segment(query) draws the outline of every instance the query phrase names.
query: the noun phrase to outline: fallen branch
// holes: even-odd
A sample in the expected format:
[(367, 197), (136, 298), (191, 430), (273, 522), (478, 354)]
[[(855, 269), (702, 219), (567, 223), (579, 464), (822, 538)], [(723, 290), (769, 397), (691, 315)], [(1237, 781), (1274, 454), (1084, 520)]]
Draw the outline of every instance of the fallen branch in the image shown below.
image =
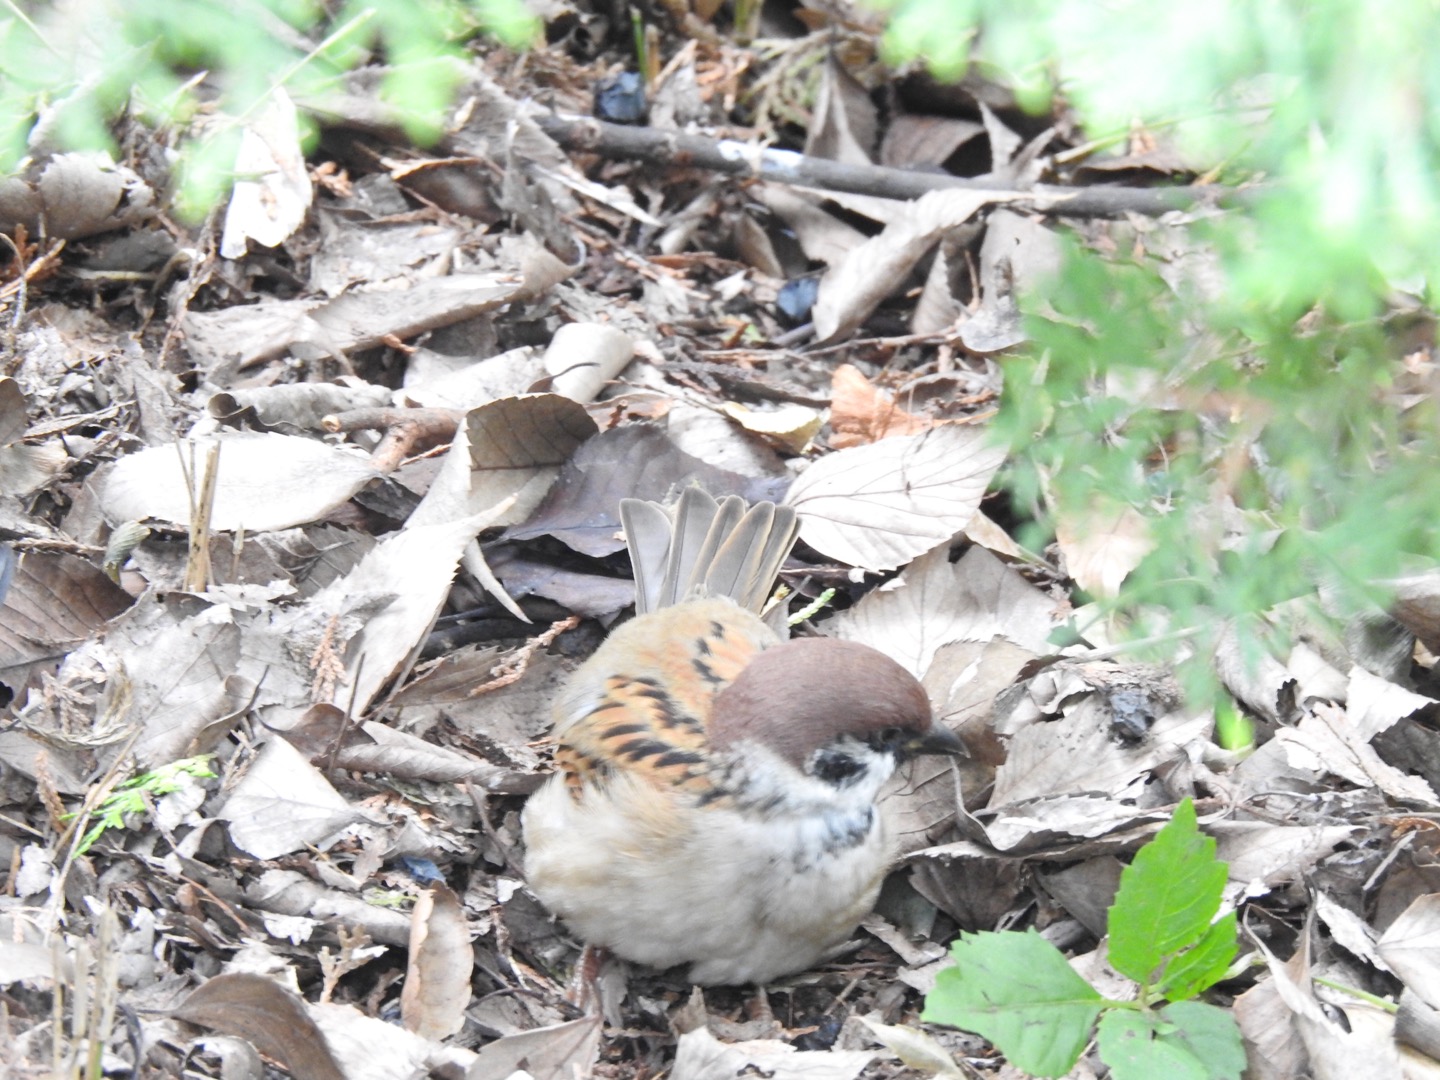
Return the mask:
[(1231, 190), (1208, 185), (1145, 188), (1110, 186), (1074, 187), (1042, 184), (1021, 192), (997, 187), (993, 181), (869, 165), (851, 165), (785, 150), (768, 149), (733, 140), (720, 140), (669, 130), (613, 124), (588, 117), (537, 114), (532, 117), (538, 126), (565, 149), (660, 164), (698, 168), (725, 174), (809, 187), (898, 199), (915, 199), (929, 191), (952, 188), (995, 191), (1004, 201), (1029, 205), (1034, 210), (1065, 216), (1114, 216), (1128, 212), (1154, 215), (1232, 194)]

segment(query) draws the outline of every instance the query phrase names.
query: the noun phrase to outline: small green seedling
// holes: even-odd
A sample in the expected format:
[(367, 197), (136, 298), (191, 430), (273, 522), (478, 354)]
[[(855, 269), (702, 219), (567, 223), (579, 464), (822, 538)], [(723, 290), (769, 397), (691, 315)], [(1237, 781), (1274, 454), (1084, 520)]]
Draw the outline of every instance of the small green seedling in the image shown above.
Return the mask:
[(165, 795), (180, 789), (188, 783), (187, 778), (212, 778), (217, 775), (208, 766), (213, 755), (203, 755), (175, 761), (134, 777), (118, 785), (90, 814), (91, 826), (79, 843), (77, 854), (84, 854), (109, 829), (127, 828), (126, 815), (145, 813), (148, 808), (146, 800)]
[(942, 971), (926, 1001), (923, 1019), (973, 1031), (993, 1042), (1017, 1068), (1038, 1077), (1061, 1077), (1072, 1069), (1098, 1029), (1098, 1050), (1115, 1080), (1150, 1080), (1155, 1077), (1185, 1077), (1197, 1080), (1238, 1080), (1246, 1063), (1239, 1030), (1230, 1012), (1192, 999), (1224, 977), (1236, 953), (1236, 915), (1232, 912), (1217, 920), (1227, 867), (1215, 857), (1215, 841), (1199, 832), (1193, 803), (1188, 799), (1123, 872), (1117, 896), (1108, 914), (1109, 962), (1116, 971), (1140, 984), (1135, 1001), (1108, 1000), (1072, 969), (1062, 953), (1034, 931), (963, 934), (951, 947), (956, 966)]
[(1232, 698), (1223, 693), (1218, 695), (1215, 707), (1216, 723), (1216, 742), (1227, 751), (1253, 750), (1255, 744), (1255, 731), (1253, 722), (1241, 711)]

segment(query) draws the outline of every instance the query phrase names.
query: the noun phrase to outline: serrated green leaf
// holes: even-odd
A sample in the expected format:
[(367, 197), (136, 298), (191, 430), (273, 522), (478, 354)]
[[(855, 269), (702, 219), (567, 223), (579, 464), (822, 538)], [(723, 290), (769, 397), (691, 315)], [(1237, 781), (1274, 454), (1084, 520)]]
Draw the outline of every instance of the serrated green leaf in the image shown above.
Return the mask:
[(1101, 995), (1071, 968), (1062, 953), (1035, 932), (986, 932), (962, 935), (951, 947), (956, 966), (939, 972), (934, 990), (927, 997), (922, 1019), (974, 1031), (994, 1043), (1014, 1066), (1037, 1077), (1059, 1077), (1069, 1071), (1084, 1049), (1102, 1005)]
[(1173, 1002), (1187, 1000), (1211, 986), (1224, 976), (1237, 951), (1237, 913), (1231, 912), (1211, 925), (1199, 943), (1194, 947), (1169, 961), (1156, 985), (1157, 992)]
[(1137, 853), (1130, 866), (1123, 871), (1117, 897), (1109, 913), (1109, 960), (1115, 970), (1143, 984), (1151, 982), (1165, 957), (1198, 943), (1208, 930), (1219, 905), (1226, 878), (1226, 865), (1215, 858), (1215, 842), (1198, 831), (1193, 803), (1187, 798), (1178, 806), (1171, 821)]
[(1169, 1028), (1156, 1013), (1116, 1008), (1106, 1013), (1099, 1023), (1097, 1043), (1102, 1060), (1109, 1066), (1113, 1080), (1209, 1080), (1210, 1073), (1187, 1047), (1175, 1044), (1161, 1035), (1161, 1030)]
[(1238, 1080), (1245, 1068), (1246, 1061), (1241, 1034), (1233, 1015), (1227, 1010), (1201, 1002), (1187, 1001), (1170, 1004), (1159, 1011), (1159, 1015), (1174, 1028), (1163, 1037), (1174, 1044), (1185, 1047), (1207, 1067), (1207, 1080)]

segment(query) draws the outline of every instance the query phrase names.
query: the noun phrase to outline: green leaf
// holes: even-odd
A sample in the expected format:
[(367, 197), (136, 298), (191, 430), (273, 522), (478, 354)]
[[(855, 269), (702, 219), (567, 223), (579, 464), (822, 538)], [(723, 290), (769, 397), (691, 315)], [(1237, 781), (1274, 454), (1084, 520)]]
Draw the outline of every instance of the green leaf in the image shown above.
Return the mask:
[(1215, 842), (1198, 831), (1193, 803), (1187, 798), (1177, 808), (1171, 822), (1140, 850), (1123, 872), (1117, 897), (1109, 913), (1109, 959), (1115, 970), (1143, 984), (1150, 984), (1165, 957), (1196, 944), (1206, 935), (1219, 905), (1226, 878), (1226, 865), (1215, 858)]
[(1239, 1028), (1227, 1011), (1198, 1002), (1181, 1002), (1156, 1012), (1113, 1009), (1099, 1023), (1098, 1044), (1101, 1056), (1112, 1072), (1113, 1080), (1230, 1080), (1239, 1080), (1246, 1063)]
[(1097, 1042), (1102, 1060), (1110, 1067), (1112, 1080), (1155, 1080), (1162, 1077), (1166, 1080), (1208, 1080), (1209, 1074), (1205, 1067), (1186, 1047), (1176, 1045), (1162, 1037), (1161, 1028), (1167, 1028), (1156, 1013), (1116, 1009), (1107, 1013), (1099, 1022)]
[(1206, 1076), (1219, 1080), (1239, 1080), (1246, 1063), (1241, 1033), (1233, 1016), (1229, 1011), (1201, 1002), (1186, 1001), (1173, 1003), (1160, 1010), (1160, 1016), (1175, 1027), (1167, 1038), (1176, 1044), (1184, 1046), (1210, 1069)]
[(1215, 703), (1216, 731), (1216, 743), (1224, 749), (1232, 751), (1255, 746), (1255, 731), (1253, 722), (1241, 712), (1232, 698), (1225, 694), (1219, 694)]
[(1237, 918), (1235, 912), (1231, 912), (1211, 925), (1198, 945), (1169, 961), (1156, 985), (1156, 991), (1174, 1003), (1194, 997), (1224, 977), (1237, 952)]
[(974, 1031), (994, 1043), (1014, 1066), (1035, 1076), (1058, 1077), (1069, 1071), (1085, 1047), (1103, 1003), (1099, 993), (1072, 969), (1061, 952), (1031, 929), (1025, 932), (986, 932), (962, 935), (951, 947), (956, 966), (940, 971), (934, 989), (927, 997), (922, 1019)]

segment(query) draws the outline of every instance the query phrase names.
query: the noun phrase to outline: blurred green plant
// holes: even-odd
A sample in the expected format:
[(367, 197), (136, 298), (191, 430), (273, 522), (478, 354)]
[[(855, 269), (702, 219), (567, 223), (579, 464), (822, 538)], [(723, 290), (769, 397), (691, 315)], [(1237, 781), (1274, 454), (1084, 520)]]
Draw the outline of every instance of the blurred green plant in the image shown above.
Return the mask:
[(40, 3), (0, 0), (0, 173), (12, 171), (30, 155), (67, 148), (116, 151), (111, 123), (126, 109), (155, 125), (174, 127), (181, 171), (180, 205), (194, 213), (205, 213), (229, 187), (239, 120), (281, 86), (297, 97), (319, 100), (339, 89), (344, 73), (366, 62), (383, 62), (387, 71), (379, 92), (420, 140), (433, 139), (456, 78), (456, 66), (446, 62), (459, 54), (465, 42), (484, 31), (517, 48), (534, 41), (539, 25), (520, 0), (356, 0), (332, 5), (313, 0), (83, 0)]
[(1139, 513), (1150, 551), (1114, 597), (1095, 597), (1142, 638), (1198, 629), (1195, 656), (1203, 660), (1220, 632), (1234, 630), (1247, 657), (1284, 644), (1287, 628), (1276, 607), (1322, 588), (1328, 617), (1344, 619), (1385, 607), (1385, 582), (1420, 560), (1440, 559), (1440, 487), (1433, 483), (1440, 433), (1430, 376), (1440, 264), (1440, 70), (1424, 45), (1440, 34), (1440, 3), (1391, 4), (1369, 0), (1132, 0), (1098, 6), (1081, 0), (894, 0), (884, 45), (892, 62), (924, 58), (940, 77), (956, 78), (972, 65), (1014, 87), (1021, 103), (1036, 113), (1068, 106), (1097, 146), (1124, 140), (1131, 131), (1158, 133), (1229, 186), (1258, 180), (1238, 207), (1188, 223), (1179, 243), (1165, 225), (1112, 232), (1118, 254), (1103, 254), (1073, 242), (1058, 279), (1025, 298), (1030, 347), (1003, 362), (1006, 385), (999, 428), (1017, 454), (1010, 475), (1015, 493), (1047, 523), (1028, 538), (1043, 546), (1053, 528)]
[(89, 827), (79, 843), (75, 854), (83, 856), (106, 831), (131, 827), (126, 818), (148, 813), (153, 799), (172, 793), (190, 785), (196, 779), (213, 778), (217, 776), (209, 765), (214, 755), (208, 754), (174, 761), (120, 783), (89, 816)]
[(1237, 1080), (1246, 1064), (1239, 1028), (1228, 1011), (1193, 999), (1227, 975), (1237, 952), (1237, 921), (1234, 911), (1216, 920), (1226, 879), (1226, 864), (1215, 858), (1216, 842), (1200, 833), (1193, 804), (1188, 798), (1123, 872), (1116, 898), (1108, 913), (1108, 964), (1139, 987), (1133, 1000), (1107, 1000), (1069, 965), (1063, 953), (1034, 931), (964, 934), (951, 947), (955, 965), (940, 972), (924, 1006), (923, 1019), (977, 1032), (995, 1044), (1015, 1067), (1036, 1076), (1057, 1077), (1068, 1074), (1097, 1031), (1099, 1052), (1116, 1080), (1179, 1076)]

